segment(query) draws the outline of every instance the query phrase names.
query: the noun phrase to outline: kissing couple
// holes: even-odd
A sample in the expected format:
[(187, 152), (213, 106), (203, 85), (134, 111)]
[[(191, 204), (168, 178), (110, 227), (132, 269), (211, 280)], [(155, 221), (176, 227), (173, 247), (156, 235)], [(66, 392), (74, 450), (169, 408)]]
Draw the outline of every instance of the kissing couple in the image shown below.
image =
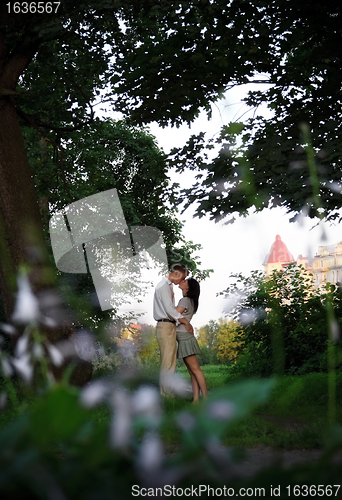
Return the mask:
[[(153, 317), (157, 321), (156, 334), (160, 351), (160, 387), (162, 395), (169, 395), (167, 381), (175, 372), (177, 358), (183, 359), (190, 375), (193, 394), (193, 403), (198, 403), (201, 390), (204, 399), (208, 394), (206, 380), (198, 362), (197, 355), (201, 352), (190, 321), (197, 310), (200, 292), (199, 283), (193, 278), (187, 278), (188, 272), (186, 266), (179, 264), (174, 264), (167, 277), (162, 279), (155, 289), (153, 307)], [(178, 285), (184, 296), (175, 307), (173, 285)]]

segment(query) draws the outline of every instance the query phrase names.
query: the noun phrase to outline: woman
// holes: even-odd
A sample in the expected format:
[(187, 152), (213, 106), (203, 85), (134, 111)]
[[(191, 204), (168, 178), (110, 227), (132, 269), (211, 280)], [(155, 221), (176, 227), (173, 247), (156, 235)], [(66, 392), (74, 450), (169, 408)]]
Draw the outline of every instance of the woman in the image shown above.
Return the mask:
[[(199, 399), (200, 390), (204, 398), (207, 397), (208, 393), (206, 381), (205, 377), (200, 367), (196, 354), (200, 354), (200, 349), (195, 337), (186, 331), (185, 325), (179, 324), (176, 329), (178, 345), (177, 358), (179, 359), (183, 358), (185, 364), (190, 374), (193, 393), (193, 403), (197, 403)], [(183, 298), (178, 302), (177, 311), (183, 314), (184, 317), (190, 321), (192, 317), (196, 312), (198, 308), (198, 300), (200, 292), (200, 287), (198, 282), (194, 278), (190, 278), (183, 281), (177, 286), (182, 290)]]

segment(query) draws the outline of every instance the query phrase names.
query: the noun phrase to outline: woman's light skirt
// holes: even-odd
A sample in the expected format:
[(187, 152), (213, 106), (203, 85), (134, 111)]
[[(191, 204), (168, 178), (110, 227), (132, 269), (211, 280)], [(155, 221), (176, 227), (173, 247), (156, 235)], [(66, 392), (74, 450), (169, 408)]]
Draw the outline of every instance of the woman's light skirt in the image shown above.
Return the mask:
[(194, 336), (187, 332), (177, 332), (176, 338), (178, 343), (177, 358), (181, 359), (194, 354), (200, 354), (200, 348), (196, 339)]

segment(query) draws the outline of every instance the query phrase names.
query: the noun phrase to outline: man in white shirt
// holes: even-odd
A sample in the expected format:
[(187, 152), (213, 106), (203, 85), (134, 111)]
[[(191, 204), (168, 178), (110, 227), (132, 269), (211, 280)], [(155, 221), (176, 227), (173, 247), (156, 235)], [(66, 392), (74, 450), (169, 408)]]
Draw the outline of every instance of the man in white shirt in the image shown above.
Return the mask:
[(172, 265), (172, 269), (167, 278), (165, 276), (156, 287), (154, 297), (153, 312), (154, 318), (157, 322), (156, 334), (160, 350), (160, 386), (162, 395), (168, 395), (167, 386), (167, 379), (174, 374), (176, 366), (177, 347), (176, 336), (176, 326), (180, 323), (184, 323), (186, 328), (189, 333), (193, 334), (193, 328), (187, 319), (182, 316), (176, 309), (174, 299), (173, 288), (173, 284), (179, 285), (185, 279), (188, 273), (186, 267), (180, 264)]

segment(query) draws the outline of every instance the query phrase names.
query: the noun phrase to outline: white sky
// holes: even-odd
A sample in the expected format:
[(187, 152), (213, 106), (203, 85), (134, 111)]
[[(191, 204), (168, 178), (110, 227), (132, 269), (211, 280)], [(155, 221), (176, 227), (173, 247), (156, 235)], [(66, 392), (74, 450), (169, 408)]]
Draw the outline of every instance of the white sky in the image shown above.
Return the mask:
[[(234, 224), (224, 225), (224, 221), (216, 224), (207, 217), (193, 218), (194, 208), (190, 207), (180, 218), (185, 221), (183, 233), (186, 238), (202, 245), (202, 250), (198, 252), (202, 268), (214, 270), (210, 278), (201, 283), (201, 293), (198, 311), (191, 322), (197, 328), (207, 323), (211, 319), (216, 320), (224, 316), (225, 300), (221, 297), (216, 297), (217, 293), (225, 289), (231, 281), (228, 275), (240, 272), (247, 276), (252, 270), (263, 270), (262, 263), (278, 233), (296, 259), (297, 255), (312, 256), (318, 251), (318, 246), (332, 244), (342, 239), (339, 226), (321, 225), (313, 228), (317, 222), (308, 219), (293, 223), (289, 222), (290, 215), (286, 215), (285, 210), (281, 209), (264, 210), (260, 213), (237, 219)], [(244, 114), (243, 119), (248, 118), (248, 108), (240, 102), (246, 91), (246, 87), (232, 90), (227, 94), (228, 98), (217, 106), (213, 106), (212, 118), (209, 122), (203, 112), (190, 129), (186, 124), (177, 129), (169, 127), (162, 130), (155, 122), (148, 127), (157, 139), (159, 146), (167, 153), (174, 147), (182, 147), (192, 134), (205, 130), (210, 138), (218, 133), (222, 125), (239, 119)], [(149, 311), (138, 321), (154, 324), (152, 313), (152, 303), (153, 291), (151, 287), (151, 292), (138, 309)], [(191, 174), (173, 174), (172, 179), (187, 187), (191, 185)], [(176, 301), (181, 298), (180, 290), (175, 286)], [(259, 110), (258, 114), (267, 114), (267, 110)]]

